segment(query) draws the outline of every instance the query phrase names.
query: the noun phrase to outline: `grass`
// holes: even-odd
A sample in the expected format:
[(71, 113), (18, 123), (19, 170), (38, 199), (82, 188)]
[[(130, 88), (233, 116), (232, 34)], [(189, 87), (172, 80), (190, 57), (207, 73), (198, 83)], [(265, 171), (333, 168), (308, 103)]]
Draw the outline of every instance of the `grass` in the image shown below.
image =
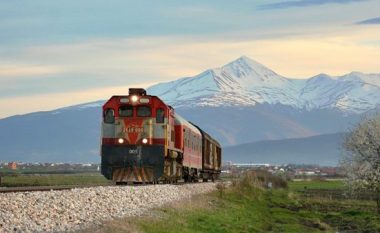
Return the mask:
[(299, 181), (294, 181), (288, 182), (289, 189), (293, 191), (301, 191), (307, 189), (319, 189), (328, 190), (326, 189), (333, 190), (339, 190), (344, 189), (344, 181), (342, 180), (301, 180)]
[[(228, 193), (221, 199), (214, 196), (209, 199), (214, 201), (204, 207), (191, 210), (184, 210), (172, 209), (166, 210), (166, 218), (157, 220), (143, 220), (139, 222), (140, 228), (143, 232), (210, 232), (270, 232), (319, 232), (320, 230), (313, 225), (320, 226), (318, 220), (310, 217), (306, 218), (301, 215), (292, 215), (290, 210), (272, 205), (273, 199), (280, 198), (277, 194), (262, 192), (258, 190), (247, 191), (247, 193)], [(252, 191), (254, 195), (248, 193)], [(313, 224), (303, 224), (307, 222)]]
[(153, 210), (145, 216), (124, 218), (108, 222), (96, 230), (92, 229), (87, 232), (145, 232), (149, 233), (178, 232), (184, 233), (199, 232), (297, 232), (380, 232), (380, 216), (375, 213), (375, 203), (371, 201), (351, 200), (340, 200), (320, 198), (306, 198), (299, 194), (297, 190), (302, 190), (305, 185), (309, 188), (325, 190), (325, 189), (342, 190), (342, 181), (304, 181), (290, 182), (288, 188), (270, 190), (262, 188), (264, 185), (251, 177), (246, 177), (234, 183), (228, 188), (219, 187), (218, 191), (210, 194), (197, 196), (185, 202), (175, 203), (165, 207)]
[(31, 186), (48, 186), (71, 185), (92, 185), (105, 184), (109, 184), (110, 182), (104, 178), (101, 174), (97, 173), (84, 173), (82, 174), (60, 174), (38, 175), (14, 175), (2, 177), (2, 182), (0, 186), (5, 187), (10, 187)]
[(14, 170), (7, 167), (0, 168), (0, 175), (21, 174), (70, 174), (87, 173), (96, 172), (96, 169), (92, 167), (80, 167), (82, 168), (75, 167), (69, 168), (56, 166), (53, 166), (49, 167), (34, 167), (18, 168)]

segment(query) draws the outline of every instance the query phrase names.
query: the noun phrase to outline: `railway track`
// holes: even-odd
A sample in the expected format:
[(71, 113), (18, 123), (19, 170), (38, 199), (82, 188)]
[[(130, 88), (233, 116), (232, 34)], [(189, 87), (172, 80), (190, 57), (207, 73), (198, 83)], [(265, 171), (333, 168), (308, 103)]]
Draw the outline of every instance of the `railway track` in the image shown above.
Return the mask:
[[(158, 183), (154, 184), (150, 183), (138, 183), (128, 184), (124, 183), (126, 184), (115, 184), (93, 185), (71, 185), (49, 186), (35, 186), (13, 187), (0, 187), (0, 193), (9, 193), (24, 192), (45, 191), (53, 191), (66, 190), (82, 188), (101, 187), (110, 187), (131, 186), (138, 186), (155, 185), (170, 184), (168, 183)], [(192, 184), (181, 181), (176, 183), (171, 183), (171, 185), (175, 185)], [(196, 182), (193, 184), (200, 183), (204, 183), (202, 182)]]
[[(216, 190), (216, 184), (211, 182), (205, 183), (199, 182), (199, 183), (175, 185), (135, 185), (103, 187), (101, 186), (89, 188), (78, 188), (90, 186), (74, 186), (58, 187), (59, 189), (68, 188), (75, 188), (71, 190), (54, 192), (24, 192), (30, 187), (17, 188), (18, 193), (8, 193), (0, 194), (0, 232), (57, 232), (80, 231), (84, 229), (88, 226), (95, 226), (101, 222), (107, 221), (113, 219), (119, 219), (125, 216), (140, 216), (144, 213), (151, 214), (150, 210), (164, 205), (168, 203), (187, 202), (191, 196), (208, 193)], [(41, 187), (33, 187), (33, 190), (41, 190)], [(51, 190), (55, 187), (48, 187), (44, 190)], [(9, 187), (7, 191), (12, 191)]]
[(14, 187), (0, 187), (0, 193), (6, 193), (25, 192), (44, 191), (48, 191), (67, 190), (81, 188), (99, 187), (100, 186), (104, 187), (105, 186), (116, 186), (111, 184), (106, 184), (108, 185), (71, 185), (51, 186), (34, 186)]

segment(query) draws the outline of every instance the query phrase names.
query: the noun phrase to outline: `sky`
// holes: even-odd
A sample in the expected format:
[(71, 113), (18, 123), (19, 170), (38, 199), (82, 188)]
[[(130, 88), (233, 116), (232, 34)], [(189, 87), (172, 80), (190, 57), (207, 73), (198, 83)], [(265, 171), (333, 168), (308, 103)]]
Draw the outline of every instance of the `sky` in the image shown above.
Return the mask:
[(71, 105), (105, 99), (115, 94), (127, 94), (128, 87), (146, 87), (158, 83), (196, 75), (207, 69), (222, 66), (244, 55), (265, 65), (281, 75), (291, 78), (309, 78), (320, 73), (326, 73), (332, 75), (341, 75), (354, 71), (369, 73), (380, 73), (380, 0), (283, 0), (265, 1), (243, 0), (238, 1), (224, 0), (159, 1), (151, 0), (128, 1), (72, 0), (61, 1), (41, 0), (18, 0), (16, 1), (0, 1), (0, 118), (31, 112), (49, 110)]

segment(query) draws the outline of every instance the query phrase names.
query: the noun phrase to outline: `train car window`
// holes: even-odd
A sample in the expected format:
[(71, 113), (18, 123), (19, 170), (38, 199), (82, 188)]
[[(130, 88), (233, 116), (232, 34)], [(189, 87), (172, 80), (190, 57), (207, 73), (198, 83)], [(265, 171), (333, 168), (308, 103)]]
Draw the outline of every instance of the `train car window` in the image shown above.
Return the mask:
[(122, 117), (132, 117), (133, 115), (133, 106), (127, 105), (125, 106), (121, 106), (119, 109), (119, 116)]
[(109, 108), (105, 110), (104, 113), (104, 123), (108, 123), (111, 124), (115, 122), (115, 117), (114, 110), (110, 108)]
[(148, 106), (138, 106), (137, 109), (137, 116), (140, 117), (146, 117), (151, 116), (151, 108)]
[(156, 111), (156, 123), (164, 123), (164, 109), (160, 108), (159, 107)]

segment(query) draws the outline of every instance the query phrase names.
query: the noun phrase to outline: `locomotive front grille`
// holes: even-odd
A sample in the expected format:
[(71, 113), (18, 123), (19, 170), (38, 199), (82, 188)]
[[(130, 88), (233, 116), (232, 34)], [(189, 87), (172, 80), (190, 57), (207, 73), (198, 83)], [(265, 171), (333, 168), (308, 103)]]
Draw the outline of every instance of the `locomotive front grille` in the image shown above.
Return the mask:
[(133, 182), (133, 183), (137, 182), (141, 183), (148, 182), (153, 182), (154, 180), (153, 168), (141, 167), (129, 167), (127, 168), (118, 168), (114, 169), (112, 177), (113, 182), (117, 182), (124, 183)]
[(152, 182), (159, 179), (163, 175), (164, 161), (164, 146), (159, 145), (139, 146), (125, 145), (127, 146), (102, 145), (102, 152), (101, 163), (102, 173), (106, 178), (115, 182)]

